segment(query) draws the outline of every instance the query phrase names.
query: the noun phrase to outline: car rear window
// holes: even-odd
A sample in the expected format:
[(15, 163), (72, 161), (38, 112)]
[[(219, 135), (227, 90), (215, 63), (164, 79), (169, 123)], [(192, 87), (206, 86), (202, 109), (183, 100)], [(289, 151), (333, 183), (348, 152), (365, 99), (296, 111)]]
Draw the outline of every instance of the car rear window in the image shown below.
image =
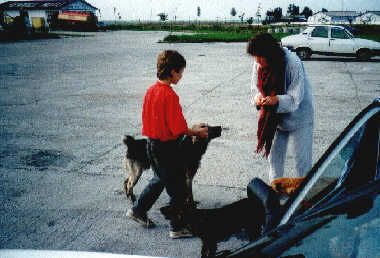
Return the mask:
[(343, 29), (339, 28), (332, 28), (331, 31), (331, 36), (332, 38), (343, 39), (348, 38), (348, 37)]

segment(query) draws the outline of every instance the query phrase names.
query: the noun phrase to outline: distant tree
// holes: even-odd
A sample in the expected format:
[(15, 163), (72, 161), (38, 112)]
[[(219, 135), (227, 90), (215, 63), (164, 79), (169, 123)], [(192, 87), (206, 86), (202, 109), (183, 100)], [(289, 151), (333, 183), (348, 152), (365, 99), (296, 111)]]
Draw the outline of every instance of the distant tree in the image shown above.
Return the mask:
[(328, 12), (328, 10), (324, 8), (322, 8), (322, 12)]
[(304, 7), (304, 8), (301, 14), (305, 16), (306, 19), (309, 19), (307, 18), (313, 15), (313, 11), (308, 7)]
[(167, 14), (163, 12), (156, 15), (160, 17), (160, 21), (165, 22), (168, 18), (168, 14)]
[(242, 13), (242, 14), (238, 16), (241, 21), (242, 24), (244, 20), (245, 13)]
[(288, 7), (287, 13), (288, 15), (293, 17), (299, 15), (299, 6), (293, 5), (295, 4), (290, 4)]
[(266, 15), (267, 16), (273, 17), (274, 15), (274, 14), (273, 10), (269, 9), (271, 10), (267, 10)]
[(276, 21), (280, 21), (282, 18), (282, 8), (278, 7), (276, 8), (275, 8), (273, 12), (274, 20)]
[(266, 13), (266, 19), (263, 23), (263, 24), (267, 24), (273, 22), (277, 22), (281, 21), (282, 17), (282, 8), (280, 7), (278, 7), (273, 10), (268, 10)]
[(113, 9), (115, 20), (115, 25), (116, 23), (116, 14), (117, 8), (115, 7), (113, 7)]
[(246, 20), (249, 25), (252, 25), (253, 23), (253, 17), (250, 17)]
[(234, 17), (236, 16), (237, 12), (235, 8), (233, 7), (230, 12), (231, 16)]
[(256, 18), (257, 16), (259, 23), (260, 21), (262, 8), (261, 7), (261, 3), (259, 3), (258, 6), (256, 14)]
[(267, 10), (266, 15), (266, 19), (261, 23), (264, 25), (268, 24), (274, 21), (274, 11), (270, 9), (271, 10)]

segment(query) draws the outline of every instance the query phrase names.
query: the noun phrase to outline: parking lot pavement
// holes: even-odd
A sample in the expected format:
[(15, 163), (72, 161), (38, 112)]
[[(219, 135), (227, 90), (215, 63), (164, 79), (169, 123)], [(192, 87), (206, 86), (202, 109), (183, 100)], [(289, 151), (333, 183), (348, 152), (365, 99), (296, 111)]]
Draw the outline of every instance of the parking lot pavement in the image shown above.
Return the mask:
[[(0, 189), (0, 248), (95, 251), (169, 257), (199, 257), (201, 243), (198, 239), (169, 240), (168, 225), (157, 209), (169, 201), (165, 192), (148, 214), (159, 226), (152, 230), (144, 230), (126, 218), (125, 213), (130, 206), (123, 192), (122, 183), (126, 175), (122, 163), (125, 149), (119, 141), (122, 134), (140, 136), (142, 99), (148, 86), (154, 82), (156, 56), (162, 49), (177, 49), (186, 57), (187, 65), (182, 81), (174, 87), (180, 97), (183, 110), (189, 124), (204, 122), (223, 127), (222, 137), (211, 141), (195, 180), (194, 193), (202, 208), (217, 207), (246, 196), (246, 186), (253, 177), (267, 178), (267, 162), (255, 153), (257, 113), (249, 104), (251, 60), (245, 53), (245, 43), (175, 44), (157, 44), (167, 32), (100, 32), (90, 37), (66, 37), (62, 39), (1, 43), (0, 50)], [(313, 155), (315, 162), (354, 116), (380, 94), (380, 58), (375, 58), (369, 62), (358, 62), (354, 59), (313, 56), (312, 60), (303, 62), (312, 84), (316, 110)], [(239, 236), (219, 244), (219, 248), (243, 245), (247, 240)], [(147, 170), (134, 190), (139, 193), (153, 174)], [(286, 173), (291, 174), (291, 158)]]

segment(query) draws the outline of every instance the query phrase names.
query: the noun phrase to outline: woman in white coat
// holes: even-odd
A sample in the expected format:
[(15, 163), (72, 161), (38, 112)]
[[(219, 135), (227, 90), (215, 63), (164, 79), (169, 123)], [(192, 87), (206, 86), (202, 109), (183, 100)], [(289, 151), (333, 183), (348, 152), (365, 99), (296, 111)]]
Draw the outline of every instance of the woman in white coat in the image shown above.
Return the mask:
[(252, 103), (260, 112), (257, 132), (258, 142), (256, 152), (264, 151), (264, 157), (268, 157), (270, 164), (269, 181), (271, 182), (277, 178), (284, 177), (284, 170), (286, 155), (288, 149), (292, 150), (295, 160), (296, 165), (294, 173), (285, 177), (303, 177), (312, 168), (312, 154), (314, 111), (312, 88), (306, 75), (302, 61), (295, 54), (280, 46), (276, 40), (268, 33), (262, 33), (249, 40), (247, 47), (247, 53), (252, 56), (254, 60), (252, 76)]

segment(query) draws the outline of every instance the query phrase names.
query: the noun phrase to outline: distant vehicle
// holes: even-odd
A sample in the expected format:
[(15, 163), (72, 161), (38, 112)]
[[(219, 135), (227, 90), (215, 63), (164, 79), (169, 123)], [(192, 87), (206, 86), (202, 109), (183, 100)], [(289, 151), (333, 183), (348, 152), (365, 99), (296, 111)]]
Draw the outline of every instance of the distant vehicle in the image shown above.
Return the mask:
[[(380, 239), (378, 233), (380, 229), (380, 108), (380, 97), (360, 113), (356, 117), (333, 143), (318, 162), (314, 166), (300, 186), (271, 218), (278, 225), (263, 233), (262, 237), (234, 250), (221, 251), (217, 257), (258, 257), (262, 258), (277, 257), (317, 258), (324, 257), (379, 257), (380, 251)], [(268, 203), (269, 198), (263, 198)], [(271, 223), (270, 219), (267, 223)]]
[(97, 25), (97, 30), (100, 31), (106, 31), (107, 29), (107, 28), (104, 22), (100, 21), (102, 22), (98, 22)]
[(297, 35), (293, 35), (282, 38), (281, 41), (282, 46), (296, 52), (299, 57), (303, 60), (306, 60), (310, 58), (312, 54), (348, 56), (355, 56), (361, 60), (369, 60), (371, 57), (380, 55), (380, 43), (372, 40), (356, 38), (354, 36), (349, 30), (342, 26), (330, 25), (317, 25), (315, 26), (308, 26), (304, 31)]

